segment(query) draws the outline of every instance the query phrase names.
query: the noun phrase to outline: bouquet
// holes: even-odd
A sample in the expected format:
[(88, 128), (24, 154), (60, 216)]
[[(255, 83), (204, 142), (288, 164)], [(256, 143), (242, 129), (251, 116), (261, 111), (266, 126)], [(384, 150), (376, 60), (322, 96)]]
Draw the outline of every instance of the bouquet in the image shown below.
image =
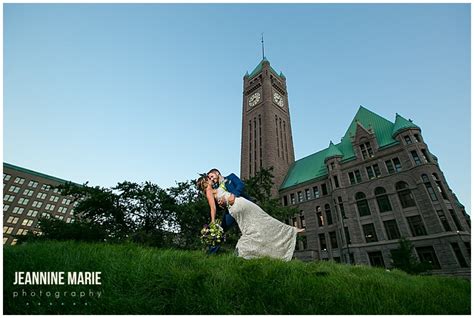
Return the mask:
[(220, 244), (221, 242), (225, 242), (225, 235), (222, 227), (218, 224), (214, 222), (207, 225), (206, 223), (203, 227), (201, 231), (201, 242), (207, 246), (211, 246), (213, 247)]

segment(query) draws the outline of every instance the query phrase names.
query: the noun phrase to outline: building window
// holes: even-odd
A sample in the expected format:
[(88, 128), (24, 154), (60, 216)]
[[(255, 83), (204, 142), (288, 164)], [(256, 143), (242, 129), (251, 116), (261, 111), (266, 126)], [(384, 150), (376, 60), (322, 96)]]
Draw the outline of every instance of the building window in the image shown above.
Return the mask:
[(415, 163), (415, 165), (420, 165), (422, 163), (419, 157), (417, 152), (414, 150), (410, 152), (412, 153), (411, 154)]
[(453, 249), (455, 255), (461, 267), (468, 267), (468, 265), (464, 257), (458, 244), (459, 243), (453, 242), (452, 241), (451, 245)]
[(371, 215), (370, 210), (366, 196), (363, 192), (357, 192), (355, 196), (357, 208), (358, 208), (359, 214), (362, 218), (362, 216)]
[(13, 202), (15, 198), (15, 196), (6, 194), (5, 196), (4, 194), (4, 202)]
[(302, 228), (306, 228), (306, 225), (304, 216), (304, 212), (302, 211), (300, 211), (300, 223)]
[(22, 222), (22, 225), (25, 226), (31, 226), (33, 224), (33, 220), (28, 219), (24, 219)]
[(374, 252), (368, 252), (369, 262), (370, 260), (370, 265), (376, 267), (381, 267), (385, 268), (385, 266), (383, 256), (381, 251), (376, 251)]
[(41, 207), (43, 203), (39, 201), (34, 201), (32, 205), (34, 207), (39, 208)]
[(410, 189), (408, 188), (408, 184), (405, 182), (401, 181), (397, 183), (396, 184), (396, 188), (400, 202), (403, 208), (407, 208), (411, 207), (416, 206), (416, 204), (413, 196)]
[(62, 203), (62, 204), (67, 205), (68, 205), (72, 202), (71, 201), (70, 199), (63, 198)]
[(291, 194), (290, 195), (291, 204), (296, 204), (295, 194), (293, 193)]
[(373, 157), (373, 152), (371, 147), (370, 142), (366, 142), (362, 144), (361, 143), (360, 148), (363, 159), (367, 159)]
[(331, 211), (330, 206), (331, 205), (327, 204), (325, 206), (325, 211), (327, 223), (329, 225), (333, 224), (332, 215)]
[(3, 244), (6, 244), (7, 240), (8, 242), (8, 237), (4, 237), (3, 240)]
[(416, 142), (421, 142), (421, 136), (418, 134), (414, 134), (415, 143)]
[(288, 197), (285, 195), (283, 198), (283, 204), (284, 206), (288, 206)]
[(322, 251), (326, 251), (327, 249), (327, 247), (325, 235), (324, 233), (320, 234), (319, 235), (320, 247)]
[(4, 212), (8, 211), (8, 210), (10, 206), (11, 205), (5, 205), (4, 204), (3, 209)]
[(292, 223), (294, 227), (298, 227), (297, 220), (297, 218), (295, 217), (292, 218)]
[(58, 212), (61, 213), (67, 213), (67, 208), (65, 207), (60, 206), (58, 209)]
[(24, 209), (25, 208), (15, 207), (14, 207), (12, 212), (13, 214), (17, 214), (21, 215), (23, 213)]
[(5, 226), (4, 225), (3, 230), (4, 235), (5, 233), (7, 234), (11, 234), (14, 228), (12, 227)]
[(34, 191), (33, 190), (25, 189), (23, 193), (23, 195), (29, 196), (33, 196), (32, 195)]
[(11, 179), (11, 175), (7, 174), (4, 173), (3, 176), (3, 180), (5, 181), (9, 181)]
[(47, 195), (46, 193), (42, 193), (40, 192), (38, 193), (36, 198), (43, 199), (45, 199)]
[(51, 186), (46, 184), (43, 184), (41, 188), (41, 190), (48, 191), (51, 189)]
[(377, 204), (379, 209), (379, 212), (383, 213), (384, 212), (391, 211), (392, 209), (390, 201), (386, 192), (385, 188), (381, 187), (377, 187), (374, 192), (376, 197)]
[(440, 269), (441, 267), (440, 265), (434, 249), (432, 246), (428, 246), (424, 247), (417, 247), (415, 248), (418, 255), (420, 259), (420, 261), (429, 263), (432, 265), (433, 269)]
[(313, 188), (313, 192), (314, 198), (319, 198), (320, 196), (319, 190), (317, 186), (314, 186)]
[(422, 236), (427, 235), (427, 233), (420, 215), (415, 215), (417, 216), (407, 217), (407, 220), (412, 234), (412, 236)]
[(302, 202), (303, 200), (303, 195), (302, 191), (298, 191), (298, 202)]
[(401, 237), (397, 224), (395, 220), (389, 220), (383, 222), (387, 235), (388, 240), (391, 240), (398, 239)]
[(322, 226), (324, 226), (324, 220), (322, 214), (321, 208), (322, 207), (318, 206), (316, 208), (316, 213), (318, 221), (318, 225), (321, 227)]
[(306, 200), (310, 200), (311, 198), (311, 194), (309, 189), (305, 189), (305, 194)]
[(334, 249), (338, 248), (338, 244), (336, 234), (336, 232), (334, 231), (330, 232), (329, 232), (331, 247), (332, 248)]
[(370, 166), (366, 167), (366, 168), (368, 179), (372, 179), (375, 178), (380, 177), (381, 173), (380, 172), (380, 168), (379, 170), (378, 164), (377, 164)]
[(25, 205), (27, 205), (29, 201), (29, 199), (25, 198), (23, 198), (23, 197), (19, 199), (18, 204)]
[(27, 212), (27, 216), (34, 217), (36, 217), (38, 213), (38, 211), (36, 210), (31, 210), (31, 209)]
[(412, 141), (409, 135), (405, 135), (404, 138), (405, 142), (407, 145), (412, 143)]
[(18, 187), (13, 185), (9, 188), (9, 192), (18, 193), (20, 191), (20, 187)]
[(322, 195), (327, 195), (328, 193), (326, 184), (322, 184), (321, 187), (322, 191)]
[(356, 171), (350, 172), (348, 173), (350, 181), (352, 185), (355, 184), (362, 182), (362, 180), (361, 175), (359, 170), (354, 170)]
[(51, 196), (49, 199), (49, 201), (56, 202), (58, 202), (59, 198), (58, 196)]
[(19, 219), (20, 218), (16, 217), (11, 216), (8, 218), (6, 223), (15, 224), (17, 224)]
[(422, 174), (422, 181), (424, 182), (425, 188), (426, 188), (432, 202), (433, 201), (438, 201), (438, 199), (434, 190), (431, 184), (427, 175), (426, 174)]
[(471, 249), (470, 242), (464, 242), (465, 247), (467, 252), (468, 252), (469, 256), (471, 255)]
[(439, 218), (443, 226), (444, 230), (448, 232), (451, 231), (451, 228), (444, 212), (442, 209), (436, 211)]
[(55, 207), (55, 205), (51, 204), (47, 204), (45, 208), (45, 210), (49, 211), (53, 211)]
[(31, 180), (30, 182), (29, 180), (28, 186), (34, 188), (36, 188), (38, 186), (38, 182)]
[(373, 223), (369, 223), (371, 224), (366, 224), (362, 226), (363, 228), (364, 236), (367, 243), (375, 242), (379, 241), (378, 240), (376, 233), (375, 228)]
[(430, 158), (426, 150), (427, 149), (421, 149), (421, 151), (423, 158), (426, 161), (424, 162), (429, 162), (427, 163), (431, 162), (429, 158)]
[(458, 231), (463, 231), (463, 227), (462, 227), (460, 222), (454, 210), (452, 209), (448, 209), (449, 212), (455, 224)]
[(444, 200), (448, 200), (448, 196), (446, 194), (442, 185), (441, 181), (436, 173), (433, 173), (432, 175), (435, 182), (437, 186), (439, 192)]
[(335, 188), (339, 188), (339, 184), (338, 177), (336, 176), (333, 177), (334, 183)]
[(392, 161), (394, 165), (395, 170), (396, 172), (400, 172), (402, 169), (401, 163), (399, 159), (397, 158), (399, 157), (396, 157), (392, 159)]
[(25, 180), (24, 178), (18, 177), (14, 180), (14, 183), (20, 184), (20, 185), (24, 184)]

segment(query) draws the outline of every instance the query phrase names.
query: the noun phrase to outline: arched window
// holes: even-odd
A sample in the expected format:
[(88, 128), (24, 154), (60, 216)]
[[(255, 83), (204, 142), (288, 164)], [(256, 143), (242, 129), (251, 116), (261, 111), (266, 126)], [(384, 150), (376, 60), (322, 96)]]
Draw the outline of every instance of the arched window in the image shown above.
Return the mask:
[(355, 196), (357, 206), (359, 213), (360, 217), (361, 216), (371, 215), (370, 210), (367, 199), (365, 194), (361, 192), (357, 192)]
[(401, 181), (397, 183), (396, 184), (396, 188), (398, 195), (400, 201), (403, 208), (406, 208), (416, 206), (416, 204), (413, 196), (410, 189), (408, 188), (408, 184), (405, 182)]
[(422, 174), (421, 176), (422, 180), (423, 181), (431, 200), (434, 201), (438, 201), (438, 199), (435, 192), (427, 175), (426, 174)]
[(380, 213), (390, 211), (392, 210), (391, 204), (385, 189), (382, 187), (377, 187), (374, 192), (376, 197), (376, 199)]
[(327, 204), (325, 206), (325, 212), (326, 216), (327, 224), (330, 225), (333, 223), (331, 211), (330, 206), (331, 205)]
[(316, 208), (316, 213), (318, 221), (318, 225), (321, 226), (325, 225), (324, 224), (324, 220), (322, 214), (321, 208), (322, 207), (318, 206)]

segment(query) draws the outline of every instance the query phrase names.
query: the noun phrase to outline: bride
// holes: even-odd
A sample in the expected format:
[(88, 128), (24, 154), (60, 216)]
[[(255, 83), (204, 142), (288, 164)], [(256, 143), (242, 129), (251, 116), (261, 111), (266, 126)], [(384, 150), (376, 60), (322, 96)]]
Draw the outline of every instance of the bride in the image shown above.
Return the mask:
[(215, 215), (216, 205), (216, 200), (220, 202), (224, 201), (229, 211), (236, 221), (240, 229), (242, 234), (236, 245), (236, 252), (237, 256), (249, 259), (266, 256), (281, 259), (288, 261), (292, 259), (293, 254), (295, 247), (297, 233), (301, 233), (305, 229), (300, 229), (283, 223), (272, 217), (265, 212), (256, 204), (242, 197), (236, 197), (224, 188), (220, 186), (216, 189), (212, 188), (211, 183), (208, 177), (202, 176), (197, 181), (198, 188), (203, 191), (206, 196), (211, 210), (211, 215)]

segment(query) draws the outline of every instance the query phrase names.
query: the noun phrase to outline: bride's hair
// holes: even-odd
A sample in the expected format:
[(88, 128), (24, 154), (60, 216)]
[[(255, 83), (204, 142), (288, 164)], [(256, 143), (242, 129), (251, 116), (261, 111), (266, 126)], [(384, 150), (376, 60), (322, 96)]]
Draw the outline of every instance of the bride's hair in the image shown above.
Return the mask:
[(198, 180), (197, 178), (196, 184), (198, 188), (199, 189), (204, 192), (205, 190), (208, 186), (208, 177), (206, 176), (201, 176)]

